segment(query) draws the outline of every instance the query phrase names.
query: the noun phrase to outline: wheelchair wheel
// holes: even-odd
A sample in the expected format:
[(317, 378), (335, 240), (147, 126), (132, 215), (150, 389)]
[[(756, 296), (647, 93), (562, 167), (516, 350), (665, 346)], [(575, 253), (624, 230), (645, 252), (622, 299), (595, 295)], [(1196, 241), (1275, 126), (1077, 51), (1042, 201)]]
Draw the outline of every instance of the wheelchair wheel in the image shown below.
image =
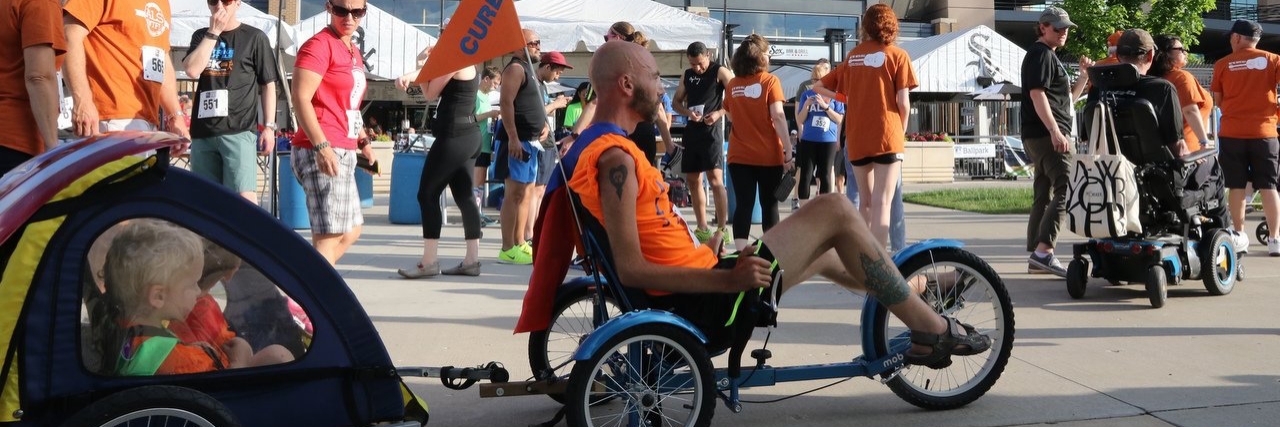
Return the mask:
[(1237, 277), (1237, 272), (1239, 260), (1236, 255), (1230, 236), (1226, 231), (1218, 229), (1210, 232), (1206, 244), (1201, 245), (1199, 255), (1201, 262), (1200, 274), (1206, 289), (1212, 295), (1227, 295), (1233, 290)]
[[(530, 366), (535, 378), (541, 380), (553, 378), (566, 381), (571, 370), (572, 355), (582, 341), (594, 331), (593, 316), (595, 290), (586, 286), (561, 288), (566, 292), (558, 293), (552, 314), (552, 319), (548, 329), (530, 332), (528, 344), (528, 354)], [(606, 296), (605, 305), (609, 318), (616, 317), (622, 313), (612, 298)], [(565, 403), (563, 394), (556, 393), (547, 395), (559, 403)]]
[(1265, 245), (1269, 242), (1267, 242), (1269, 235), (1269, 228), (1266, 221), (1264, 220), (1259, 223), (1255, 230), (1255, 234), (1260, 244)]
[(570, 427), (582, 427), (624, 425), (683, 426), (704, 427), (709, 425), (714, 411), (716, 392), (710, 360), (703, 345), (683, 330), (671, 325), (651, 323), (627, 328), (611, 338), (587, 360), (575, 363), (569, 379), (566, 408), (567, 422)]
[(1067, 290), (1070, 296), (1074, 299), (1082, 299), (1085, 295), (1088, 278), (1087, 270), (1089, 265), (1086, 261), (1079, 259), (1073, 259), (1068, 265), (1066, 280)]
[(1145, 286), (1152, 308), (1160, 308), (1164, 306), (1167, 299), (1167, 280), (1164, 267), (1159, 265), (1155, 265), (1148, 268)]
[[(884, 375), (891, 390), (902, 399), (921, 408), (936, 410), (958, 408), (978, 399), (995, 384), (1009, 360), (1014, 340), (1014, 315), (1007, 289), (998, 274), (985, 262), (975, 255), (958, 248), (940, 248), (917, 254), (898, 267), (908, 281), (926, 280), (927, 286), (924, 299), (938, 313), (956, 318), (993, 338), (992, 349), (981, 354), (970, 356), (953, 356), (953, 364), (947, 368), (936, 370), (921, 366), (905, 366), (896, 372)], [(892, 349), (906, 349), (909, 345), (909, 329), (880, 303), (875, 306), (875, 324), (863, 326), (872, 330), (876, 351), (886, 354)]]
[(209, 395), (189, 388), (170, 386), (145, 386), (115, 393), (93, 403), (76, 413), (61, 425), (65, 427), (123, 427), (156, 425), (190, 427), (237, 427), (241, 424), (225, 406)]

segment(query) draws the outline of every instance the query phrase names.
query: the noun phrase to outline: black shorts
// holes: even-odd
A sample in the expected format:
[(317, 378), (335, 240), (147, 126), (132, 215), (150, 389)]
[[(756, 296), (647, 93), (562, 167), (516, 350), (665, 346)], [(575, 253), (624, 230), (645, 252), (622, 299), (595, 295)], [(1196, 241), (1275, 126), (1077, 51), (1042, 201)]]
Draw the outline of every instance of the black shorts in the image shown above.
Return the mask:
[(480, 168), (488, 168), (492, 163), (492, 153), (488, 153), (482, 152), (476, 157), (475, 167)]
[(685, 173), (693, 173), (706, 172), (715, 169), (724, 169), (724, 156), (723, 139), (717, 126), (693, 125), (685, 128), (682, 138), (682, 143), (684, 151), (680, 169)]
[(1255, 189), (1277, 189), (1280, 184), (1280, 153), (1280, 141), (1276, 138), (1250, 139), (1241, 139), (1222, 137), (1218, 140), (1220, 148), (1219, 159), (1223, 172), (1226, 187), (1230, 189), (1244, 189), (1247, 183), (1252, 183)]
[(866, 166), (873, 163), (878, 164), (884, 164), (886, 165), (896, 163), (902, 161), (902, 153), (889, 153), (853, 160), (850, 161), (853, 166)]
[(549, 183), (553, 174), (558, 172), (557, 164), (558, 162), (558, 148), (554, 146), (545, 148), (537, 154), (539, 162), (535, 185), (544, 186)]
[[(759, 298), (748, 298), (747, 291), (735, 293), (703, 293), (675, 294), (650, 298), (652, 305), (656, 308), (667, 310), (679, 315), (694, 324), (708, 337), (709, 343), (708, 347), (714, 349), (726, 348), (731, 337), (731, 327), (740, 320), (739, 314), (745, 314), (744, 302), (751, 301), (768, 300), (769, 289), (756, 291)], [(754, 244), (759, 245), (756, 254), (774, 264), (772, 273), (775, 284), (781, 271), (777, 266), (773, 255), (763, 243), (757, 240)], [(714, 269), (733, 269), (737, 262), (737, 252), (720, 259)]]

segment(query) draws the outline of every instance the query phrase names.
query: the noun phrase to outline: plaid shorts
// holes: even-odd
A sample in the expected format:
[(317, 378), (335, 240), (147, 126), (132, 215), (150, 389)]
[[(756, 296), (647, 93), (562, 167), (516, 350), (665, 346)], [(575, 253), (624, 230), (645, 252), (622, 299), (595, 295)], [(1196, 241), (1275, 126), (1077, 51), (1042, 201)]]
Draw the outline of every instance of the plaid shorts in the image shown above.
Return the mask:
[(333, 148), (338, 161), (337, 176), (324, 175), (320, 170), (316, 161), (316, 150), (293, 146), (291, 158), (294, 173), (305, 193), (312, 234), (344, 234), (363, 224), (359, 197), (354, 176), (356, 164), (356, 152), (352, 150)]

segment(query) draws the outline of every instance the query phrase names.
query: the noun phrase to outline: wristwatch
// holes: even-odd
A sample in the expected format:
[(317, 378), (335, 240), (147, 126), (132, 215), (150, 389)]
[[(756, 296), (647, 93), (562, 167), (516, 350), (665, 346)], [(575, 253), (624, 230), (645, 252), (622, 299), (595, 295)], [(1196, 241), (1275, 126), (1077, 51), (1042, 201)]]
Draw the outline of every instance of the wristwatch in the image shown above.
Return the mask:
[(330, 143), (326, 141), (322, 142), (316, 143), (313, 145), (313, 149), (317, 152), (330, 147)]
[(263, 125), (265, 128), (269, 128), (273, 130), (273, 131), (277, 131), (279, 129), (277, 124), (274, 122), (268, 122)]

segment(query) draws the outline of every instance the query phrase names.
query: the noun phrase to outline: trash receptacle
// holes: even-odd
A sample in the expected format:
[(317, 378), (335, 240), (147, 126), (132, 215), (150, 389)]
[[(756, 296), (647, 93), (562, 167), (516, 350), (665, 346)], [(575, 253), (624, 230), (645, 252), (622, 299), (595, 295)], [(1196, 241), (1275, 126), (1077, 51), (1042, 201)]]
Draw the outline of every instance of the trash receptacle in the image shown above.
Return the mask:
[(292, 229), (309, 229), (310, 226), (305, 194), (292, 169), (290, 153), (286, 151), (278, 154), (277, 161), (278, 165), (277, 170), (278, 199), (279, 217), (282, 223)]
[(355, 168), (355, 180), (357, 187), (361, 208), (370, 208), (374, 206), (373, 176), (362, 168)]
[(389, 221), (394, 224), (422, 224), (421, 211), (417, 196), (421, 175), (426, 158), (426, 153), (408, 152), (394, 153), (391, 171), (390, 196), (388, 216)]

